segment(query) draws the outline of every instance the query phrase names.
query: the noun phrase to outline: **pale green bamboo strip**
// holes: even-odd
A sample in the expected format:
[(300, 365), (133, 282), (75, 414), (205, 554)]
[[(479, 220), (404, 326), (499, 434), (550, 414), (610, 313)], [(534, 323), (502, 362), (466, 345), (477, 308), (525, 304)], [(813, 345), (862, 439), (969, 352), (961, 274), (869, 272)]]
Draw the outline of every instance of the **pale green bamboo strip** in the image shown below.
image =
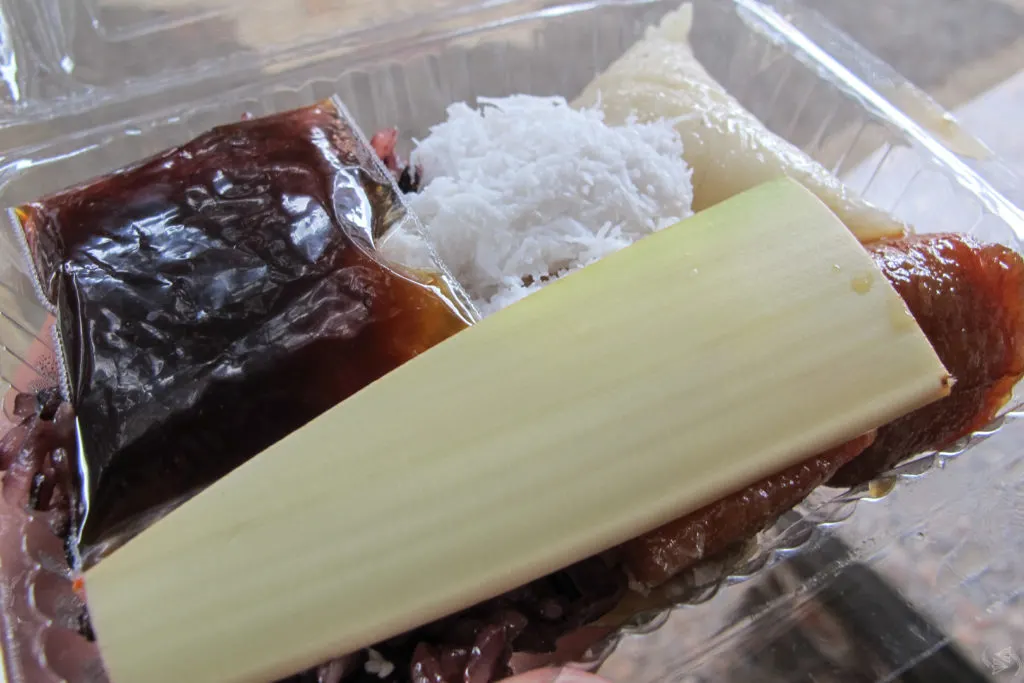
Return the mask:
[(810, 455), (869, 430), (948, 393), (948, 374), (897, 295), (850, 232), (823, 204), (795, 182), (784, 179), (742, 194), (543, 289), (416, 358), (265, 452), (144, 532), (85, 575), (89, 606), (105, 662), (115, 683), (222, 683), (271, 681), (337, 654), (365, 646), (512, 588), (657, 526)]

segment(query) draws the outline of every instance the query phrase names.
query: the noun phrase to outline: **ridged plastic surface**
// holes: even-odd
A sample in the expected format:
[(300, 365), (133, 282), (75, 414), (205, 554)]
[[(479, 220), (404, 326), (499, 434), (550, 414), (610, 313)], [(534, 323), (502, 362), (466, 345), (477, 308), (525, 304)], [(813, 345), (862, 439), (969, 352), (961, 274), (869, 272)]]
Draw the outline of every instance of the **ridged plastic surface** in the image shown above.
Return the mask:
[[(366, 36), (401, 30), (417, 31), (425, 21), (465, 12), (468, 3), (459, 0), (165, 0), (7, 0), (0, 10), (0, 124), (16, 124), (27, 119), (53, 118), (191, 83), (210, 75), (245, 74), (251, 76), (260, 61), (294, 53), (303, 48), (318, 51), (367, 42)], [(491, 0), (487, 5), (502, 5), (508, 0)]]
[[(6, 153), (0, 163), (0, 205), (7, 208), (184, 141), (216, 124), (308, 104), (337, 93), (366, 132), (392, 125), (401, 129), (403, 151), (444, 117), (445, 106), (454, 101), (521, 92), (573, 96), (677, 2), (672, 2), (592, 3), (535, 11), (538, 2), (491, 3), (472, 12), (455, 9), (419, 26), (391, 44), (361, 43), (354, 33), (338, 34), (333, 42), (318, 32), (326, 26), (298, 25), (302, 37), (264, 53), (241, 83), (211, 60), (207, 79), (177, 88), (172, 102), (126, 119), (81, 118), (64, 134), (50, 138), (39, 125), (26, 138), (44, 141)], [(1019, 248), (1024, 217), (1000, 190), (1015, 186), (994, 160), (956, 155), (948, 146), (975, 154), (971, 141), (928, 107), (910, 116), (885, 93), (910, 92), (916, 102), (930, 103), (805, 10), (785, 2), (764, 5), (751, 1), (696, 0), (694, 51), (709, 72), (775, 131), (797, 144), (874, 201), (924, 231), (955, 229)], [(679, 653), (631, 675), (643, 680), (717, 680), (714, 667), (745, 646), (772, 610), (738, 623), (724, 605), (777, 574), (780, 560), (820, 541), (827, 528), (850, 529), (857, 552), (866, 557), (892, 547), (911, 548), (921, 524), (937, 529), (973, 512), (1005, 516), (1007, 526), (991, 524), (971, 533), (974, 585), (996, 580), (998, 587), (967, 593), (981, 611), (1008, 600), (1003, 588), (1024, 577), (1010, 560), (1019, 556), (1024, 520), (1020, 507), (1024, 461), (1011, 446), (1024, 432), (1012, 413), (999, 433), (1000, 456), (971, 465), (988, 430), (949, 452), (904, 465), (894, 493), (876, 500), (878, 489), (842, 493), (823, 489), (729, 563), (703, 566), (679, 579), (678, 601), (691, 605), (646, 616), (588, 653), (586, 667), (604, 662), (624, 633), (659, 631), (677, 640), (663, 651)], [(8, 678), (14, 683), (103, 680), (94, 658), (71, 656), (85, 644), (66, 629), (74, 603), (59, 544), (47, 535), (45, 517), (30, 517), (0, 501), (0, 630)], [(28, 347), (46, 320), (7, 234), (0, 260), (0, 342), (0, 371), (23, 390), (40, 380), (22, 369)], [(139, 42), (184, 27), (215, 26), (231, 3), (211, 4), (180, 19), (113, 21), (104, 0), (82, 4), (51, 2), (35, 4), (36, 11), (92, 12), (90, 40)], [(809, 581), (784, 588), (773, 605), (798, 605), (815, 583)], [(78, 98), (81, 82), (56, 86), (59, 97)], [(22, 88), (27, 95), (51, 87), (32, 75)], [(129, 101), (132, 97), (110, 85), (111, 98)], [(317, 1), (294, 2), (315, 14)], [(950, 472), (928, 472), (951, 459)], [(966, 550), (951, 548), (951, 561)]]

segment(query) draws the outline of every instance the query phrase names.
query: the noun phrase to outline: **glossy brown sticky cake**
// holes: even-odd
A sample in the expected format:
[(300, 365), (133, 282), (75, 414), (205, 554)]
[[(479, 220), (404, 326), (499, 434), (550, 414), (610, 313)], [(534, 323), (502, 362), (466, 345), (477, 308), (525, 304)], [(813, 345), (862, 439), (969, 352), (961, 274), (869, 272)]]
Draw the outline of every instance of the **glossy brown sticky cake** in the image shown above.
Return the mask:
[(872, 432), (780, 472), (625, 544), (621, 548), (626, 568), (633, 580), (644, 587), (655, 587), (664, 583), (683, 570), (706, 558), (722, 553), (732, 545), (756, 534), (799, 503), (840, 468), (860, 455), (876, 438)]
[(876, 435), (868, 435), (767, 478), (683, 518), (670, 523), (623, 546), (626, 565), (635, 581), (654, 587), (706, 557), (710, 557), (764, 529), (823, 483), (845, 487), (869, 481), (904, 459), (949, 444), (986, 425), (1001, 408), (1024, 373), (1024, 262), (1018, 253), (999, 245), (981, 244), (965, 235), (924, 235), (872, 244), (868, 247), (884, 275), (892, 283), (955, 380), (950, 396), (879, 428)]
[(402, 214), (397, 191), (330, 102), (300, 110), (224, 126), (122, 171), (20, 208), (24, 232), (45, 296), (56, 306), (86, 467), (80, 472), (78, 511), (83, 554), (128, 526), (199, 490), (397, 366), (467, 326), (467, 320), (435, 277), (407, 271), (380, 258), (374, 243)]
[(868, 246), (877, 265), (894, 286), (955, 380), (950, 396), (918, 410), (881, 428), (875, 443), (860, 456), (839, 470), (829, 484), (844, 487), (859, 484), (878, 476), (905, 459), (930, 450), (941, 449), (985, 426), (1001, 409), (1024, 374), (1024, 261), (1018, 253), (1002, 245), (982, 244), (967, 235), (941, 234), (878, 242)]

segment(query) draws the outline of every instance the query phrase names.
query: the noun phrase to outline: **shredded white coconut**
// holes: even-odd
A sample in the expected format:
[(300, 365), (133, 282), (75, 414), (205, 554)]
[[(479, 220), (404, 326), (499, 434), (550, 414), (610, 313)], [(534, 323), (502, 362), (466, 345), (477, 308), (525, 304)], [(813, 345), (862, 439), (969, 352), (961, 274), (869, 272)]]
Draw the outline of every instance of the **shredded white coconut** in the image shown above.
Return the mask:
[(376, 675), (383, 680), (392, 674), (395, 668), (394, 664), (386, 659), (376, 650), (370, 648), (367, 650), (368, 658), (364, 665), (364, 669), (369, 674)]
[(409, 197), (412, 208), (422, 220), (439, 255), (485, 315), (517, 301), (552, 280), (599, 259), (692, 214), (691, 172), (683, 159), (682, 141), (669, 121), (607, 126), (599, 109), (573, 110), (564, 98), (517, 95), (506, 99), (479, 99), (479, 110), (460, 102), (449, 107), (446, 121), (432, 128), (428, 137), (418, 142), (410, 160), (423, 169), (423, 190)]

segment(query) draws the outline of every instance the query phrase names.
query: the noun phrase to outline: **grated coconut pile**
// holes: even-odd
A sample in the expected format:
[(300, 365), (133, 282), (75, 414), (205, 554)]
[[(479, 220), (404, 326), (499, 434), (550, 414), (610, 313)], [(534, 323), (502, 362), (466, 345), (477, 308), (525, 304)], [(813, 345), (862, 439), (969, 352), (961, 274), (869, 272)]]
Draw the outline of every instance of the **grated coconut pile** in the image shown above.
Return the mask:
[(693, 214), (691, 172), (683, 159), (683, 144), (669, 121), (607, 126), (600, 110), (573, 110), (563, 98), (544, 98), (520, 95), (499, 99), (479, 99), (480, 110), (461, 103), (449, 106), (447, 121), (432, 128), (428, 137), (418, 142), (410, 161), (422, 168), (422, 191), (408, 196), (412, 208), (422, 220), (438, 253), (485, 316), (518, 300), (556, 279)]

